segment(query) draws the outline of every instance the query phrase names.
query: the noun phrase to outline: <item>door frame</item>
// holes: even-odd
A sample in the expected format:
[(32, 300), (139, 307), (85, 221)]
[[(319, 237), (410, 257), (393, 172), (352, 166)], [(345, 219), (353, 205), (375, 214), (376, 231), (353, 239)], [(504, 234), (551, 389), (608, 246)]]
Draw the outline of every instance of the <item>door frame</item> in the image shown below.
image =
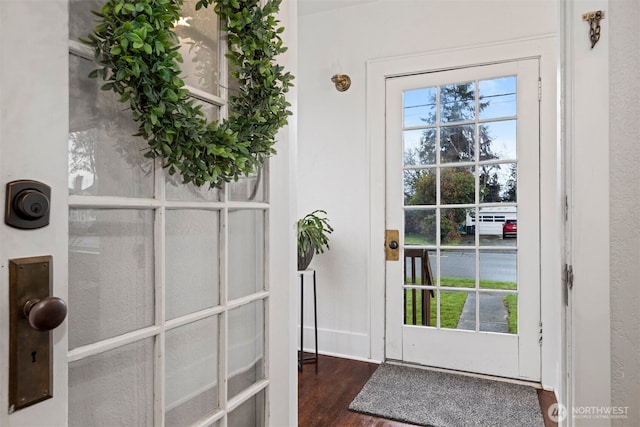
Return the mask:
[(450, 69), (531, 58), (540, 58), (541, 93), (540, 116), (540, 235), (541, 319), (543, 334), (541, 353), (541, 383), (547, 389), (557, 389), (562, 382), (564, 367), (558, 364), (563, 351), (561, 331), (555, 325), (560, 325), (563, 306), (561, 287), (561, 277), (564, 241), (563, 201), (560, 141), (558, 136), (559, 110), (556, 35), (550, 35), (501, 43), (496, 43), (424, 53), (415, 55), (371, 60), (367, 62), (367, 138), (369, 153), (370, 211), (370, 230), (369, 253), (371, 357), (375, 360), (385, 360), (385, 281), (386, 262), (384, 256), (385, 208), (385, 79), (391, 77), (448, 70)]

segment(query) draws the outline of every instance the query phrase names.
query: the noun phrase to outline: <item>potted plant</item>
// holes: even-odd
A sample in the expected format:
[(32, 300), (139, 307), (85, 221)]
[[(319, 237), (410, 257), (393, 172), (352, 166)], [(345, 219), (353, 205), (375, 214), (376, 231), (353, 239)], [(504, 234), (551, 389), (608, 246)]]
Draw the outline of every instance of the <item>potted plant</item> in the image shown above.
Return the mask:
[(298, 258), (298, 270), (303, 270), (307, 268), (315, 253), (324, 253), (325, 246), (328, 251), (330, 249), (328, 244), (329, 238), (328, 236), (333, 230), (326, 215), (326, 211), (322, 210), (315, 210), (297, 221), (297, 236)]

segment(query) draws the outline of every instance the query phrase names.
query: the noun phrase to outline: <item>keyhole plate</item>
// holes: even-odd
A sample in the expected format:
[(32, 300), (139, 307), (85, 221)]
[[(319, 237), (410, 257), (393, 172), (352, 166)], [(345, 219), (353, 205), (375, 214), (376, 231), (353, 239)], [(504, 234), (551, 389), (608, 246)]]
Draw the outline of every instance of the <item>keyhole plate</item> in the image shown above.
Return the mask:
[(24, 313), (23, 307), (27, 301), (34, 299), (43, 299), (51, 295), (52, 259), (51, 256), (24, 258), (9, 260), (10, 293), (10, 339), (9, 394), (9, 413), (29, 406), (52, 397), (52, 341), (50, 332), (43, 332), (33, 329)]

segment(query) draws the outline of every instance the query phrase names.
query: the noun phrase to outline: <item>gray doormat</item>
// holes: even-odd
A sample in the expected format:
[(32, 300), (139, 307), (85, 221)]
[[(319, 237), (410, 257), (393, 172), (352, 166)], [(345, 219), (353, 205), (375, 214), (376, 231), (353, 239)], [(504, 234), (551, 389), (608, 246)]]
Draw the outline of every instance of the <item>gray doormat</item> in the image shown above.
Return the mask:
[(544, 427), (544, 421), (541, 412), (537, 392), (533, 387), (472, 377), (468, 376), (382, 363), (350, 405), (350, 410), (384, 418), (420, 425), (438, 427), (459, 427), (463, 426), (500, 427), (524, 426), (529, 427)]

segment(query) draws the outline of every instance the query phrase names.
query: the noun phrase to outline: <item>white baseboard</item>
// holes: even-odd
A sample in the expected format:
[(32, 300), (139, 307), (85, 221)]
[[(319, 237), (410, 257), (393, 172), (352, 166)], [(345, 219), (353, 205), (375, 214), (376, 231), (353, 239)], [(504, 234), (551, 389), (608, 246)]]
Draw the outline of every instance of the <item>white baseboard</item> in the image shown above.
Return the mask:
[[(339, 357), (356, 360), (379, 363), (381, 362), (370, 359), (370, 338), (368, 334), (344, 331), (323, 329), (318, 329), (318, 351), (320, 354)], [(314, 328), (305, 325), (304, 330), (304, 352), (315, 352), (314, 341)], [(298, 346), (299, 348), (300, 327), (298, 324), (297, 337), (298, 335)]]

